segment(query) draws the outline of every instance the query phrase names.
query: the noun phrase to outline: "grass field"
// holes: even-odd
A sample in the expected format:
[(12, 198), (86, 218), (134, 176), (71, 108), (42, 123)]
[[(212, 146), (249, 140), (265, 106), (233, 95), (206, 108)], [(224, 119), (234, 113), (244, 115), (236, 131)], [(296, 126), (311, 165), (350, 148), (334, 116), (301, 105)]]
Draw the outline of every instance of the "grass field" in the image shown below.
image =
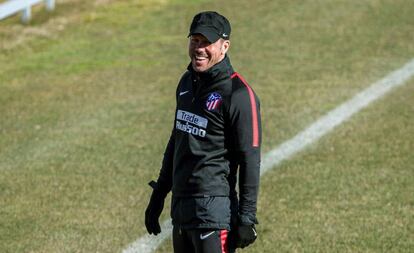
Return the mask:
[[(263, 153), (290, 138), (324, 114), (388, 73), (400, 67), (414, 57), (414, 2), (407, 0), (327, 0), (299, 1), (241, 0), (217, 1), (151, 0), (97, 1), (62, 0), (54, 13), (48, 13), (40, 6), (34, 9), (32, 22), (26, 26), (19, 24), (19, 17), (0, 21), (0, 252), (119, 252), (146, 232), (143, 223), (144, 212), (150, 192), (147, 182), (156, 177), (173, 118), (174, 93), (178, 79), (188, 64), (186, 35), (192, 16), (200, 10), (214, 9), (226, 15), (231, 21), (233, 30), (230, 56), (236, 70), (246, 78), (261, 98), (263, 127)], [(414, 240), (414, 83), (412, 78), (407, 84), (376, 102), (312, 146), (270, 172), (262, 179), (258, 215), (258, 242), (241, 252), (414, 252)], [(166, 241), (157, 252), (171, 252), (171, 241)], [(168, 202), (162, 218), (168, 218)]]

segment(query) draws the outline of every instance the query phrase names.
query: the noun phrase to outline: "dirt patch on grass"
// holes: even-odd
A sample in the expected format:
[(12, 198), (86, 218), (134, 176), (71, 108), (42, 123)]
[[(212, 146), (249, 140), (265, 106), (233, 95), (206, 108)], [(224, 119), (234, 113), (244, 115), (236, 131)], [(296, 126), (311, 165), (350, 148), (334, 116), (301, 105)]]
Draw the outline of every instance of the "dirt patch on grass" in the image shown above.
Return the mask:
[(43, 3), (32, 7), (32, 18), (29, 24), (22, 24), (20, 20), (21, 13), (18, 13), (12, 17), (0, 21), (0, 51), (4, 53), (11, 50), (21, 47), (30, 47), (29, 42), (36, 39), (54, 39), (58, 38), (59, 34), (69, 26), (74, 25), (79, 25), (86, 20), (90, 20), (104, 5), (119, 4), (130, 4), (130, 6), (160, 7), (170, 2), (167, 0), (131, 0), (123, 2), (112, 0), (96, 0), (92, 1), (76, 0), (60, 0), (56, 2), (55, 10), (51, 12), (46, 11)]
[(115, 2), (115, 0), (98, 0), (92, 1), (70, 0), (61, 0), (56, 2), (56, 7), (55, 11), (51, 13), (46, 13), (43, 3), (32, 7), (32, 21), (28, 24), (22, 24), (18, 18), (21, 14), (17, 13), (15, 17), (0, 21), (0, 50), (11, 50), (24, 45), (29, 41), (38, 38), (42, 38), (53, 39), (58, 37), (60, 32), (62, 32), (68, 25), (73, 24), (83, 19), (79, 18), (87, 12), (91, 12), (95, 8)]
[(2, 42), (0, 45), (0, 50), (10, 50), (23, 45), (27, 42), (33, 39), (38, 38), (45, 38), (52, 39), (57, 37), (61, 31), (63, 31), (70, 21), (70, 19), (65, 17), (56, 17), (43, 24), (39, 26), (10, 25), (0, 28), (0, 35), (2, 38)]

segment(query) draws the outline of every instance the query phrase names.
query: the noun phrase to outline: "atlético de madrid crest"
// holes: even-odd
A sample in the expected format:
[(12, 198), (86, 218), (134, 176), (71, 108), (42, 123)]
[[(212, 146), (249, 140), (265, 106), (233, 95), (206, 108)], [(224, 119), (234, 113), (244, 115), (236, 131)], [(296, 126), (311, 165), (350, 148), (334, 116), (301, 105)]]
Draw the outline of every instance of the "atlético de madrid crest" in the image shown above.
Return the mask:
[(207, 110), (211, 111), (212, 110), (216, 110), (220, 105), (222, 101), (222, 98), (220, 94), (216, 92), (212, 92), (208, 97), (206, 101), (206, 106)]

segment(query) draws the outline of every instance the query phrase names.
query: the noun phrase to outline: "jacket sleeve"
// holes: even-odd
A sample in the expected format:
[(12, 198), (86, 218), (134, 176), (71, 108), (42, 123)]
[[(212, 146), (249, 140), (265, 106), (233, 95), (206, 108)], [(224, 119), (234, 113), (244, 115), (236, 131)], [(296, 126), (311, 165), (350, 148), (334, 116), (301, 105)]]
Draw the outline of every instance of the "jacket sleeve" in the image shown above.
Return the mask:
[[(157, 180), (156, 188), (165, 194), (167, 194), (172, 188), (172, 180), (173, 164), (175, 145), (175, 119), (177, 111), (177, 108), (176, 108), (174, 116), (173, 126), (169, 140), (165, 149), (161, 167), (158, 179)], [(180, 86), (181, 80), (178, 86), (177, 85), (176, 94), (176, 104), (178, 104), (178, 91)]]
[(159, 176), (157, 182), (157, 190), (159, 190), (165, 194), (165, 195), (171, 190), (172, 186), (172, 176), (173, 164), (174, 148), (175, 144), (174, 129), (173, 129), (167, 145), (164, 154), (160, 171)]
[(261, 125), (260, 108), (260, 103), (258, 98), (252, 89), (243, 81), (243, 86), (235, 91), (232, 96), (229, 114), (230, 114), (231, 127), (233, 136), (233, 148), (232, 152), (235, 152), (239, 167), (239, 205), (238, 216), (239, 222), (244, 225), (257, 224), (258, 222), (256, 218), (258, 192), (259, 188), (260, 168)]

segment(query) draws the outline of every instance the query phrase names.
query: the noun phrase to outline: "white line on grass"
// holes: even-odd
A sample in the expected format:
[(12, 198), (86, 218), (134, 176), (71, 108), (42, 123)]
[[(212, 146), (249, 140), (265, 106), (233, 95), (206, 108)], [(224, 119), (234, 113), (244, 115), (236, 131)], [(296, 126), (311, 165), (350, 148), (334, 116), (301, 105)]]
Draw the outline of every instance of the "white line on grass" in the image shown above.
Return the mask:
[(121, 252), (126, 253), (150, 253), (154, 251), (160, 246), (160, 244), (172, 234), (172, 228), (171, 219), (167, 219), (161, 226), (161, 233), (156, 236), (152, 236), (147, 234), (143, 236), (133, 243), (129, 245), (126, 249)]
[[(356, 113), (371, 103), (384, 95), (392, 89), (402, 85), (414, 75), (414, 59), (413, 59), (398, 70), (392, 72), (382, 79), (374, 83), (370, 86), (356, 95), (352, 98), (320, 118), (304, 130), (292, 138), (269, 152), (262, 157), (261, 176), (265, 173), (293, 155), (300, 151), (326, 134)], [(156, 249), (165, 239), (171, 235), (172, 230), (171, 219), (167, 219), (162, 225), (162, 232), (157, 236), (152, 236), (146, 235), (140, 238), (125, 249), (122, 253), (150, 253)]]

